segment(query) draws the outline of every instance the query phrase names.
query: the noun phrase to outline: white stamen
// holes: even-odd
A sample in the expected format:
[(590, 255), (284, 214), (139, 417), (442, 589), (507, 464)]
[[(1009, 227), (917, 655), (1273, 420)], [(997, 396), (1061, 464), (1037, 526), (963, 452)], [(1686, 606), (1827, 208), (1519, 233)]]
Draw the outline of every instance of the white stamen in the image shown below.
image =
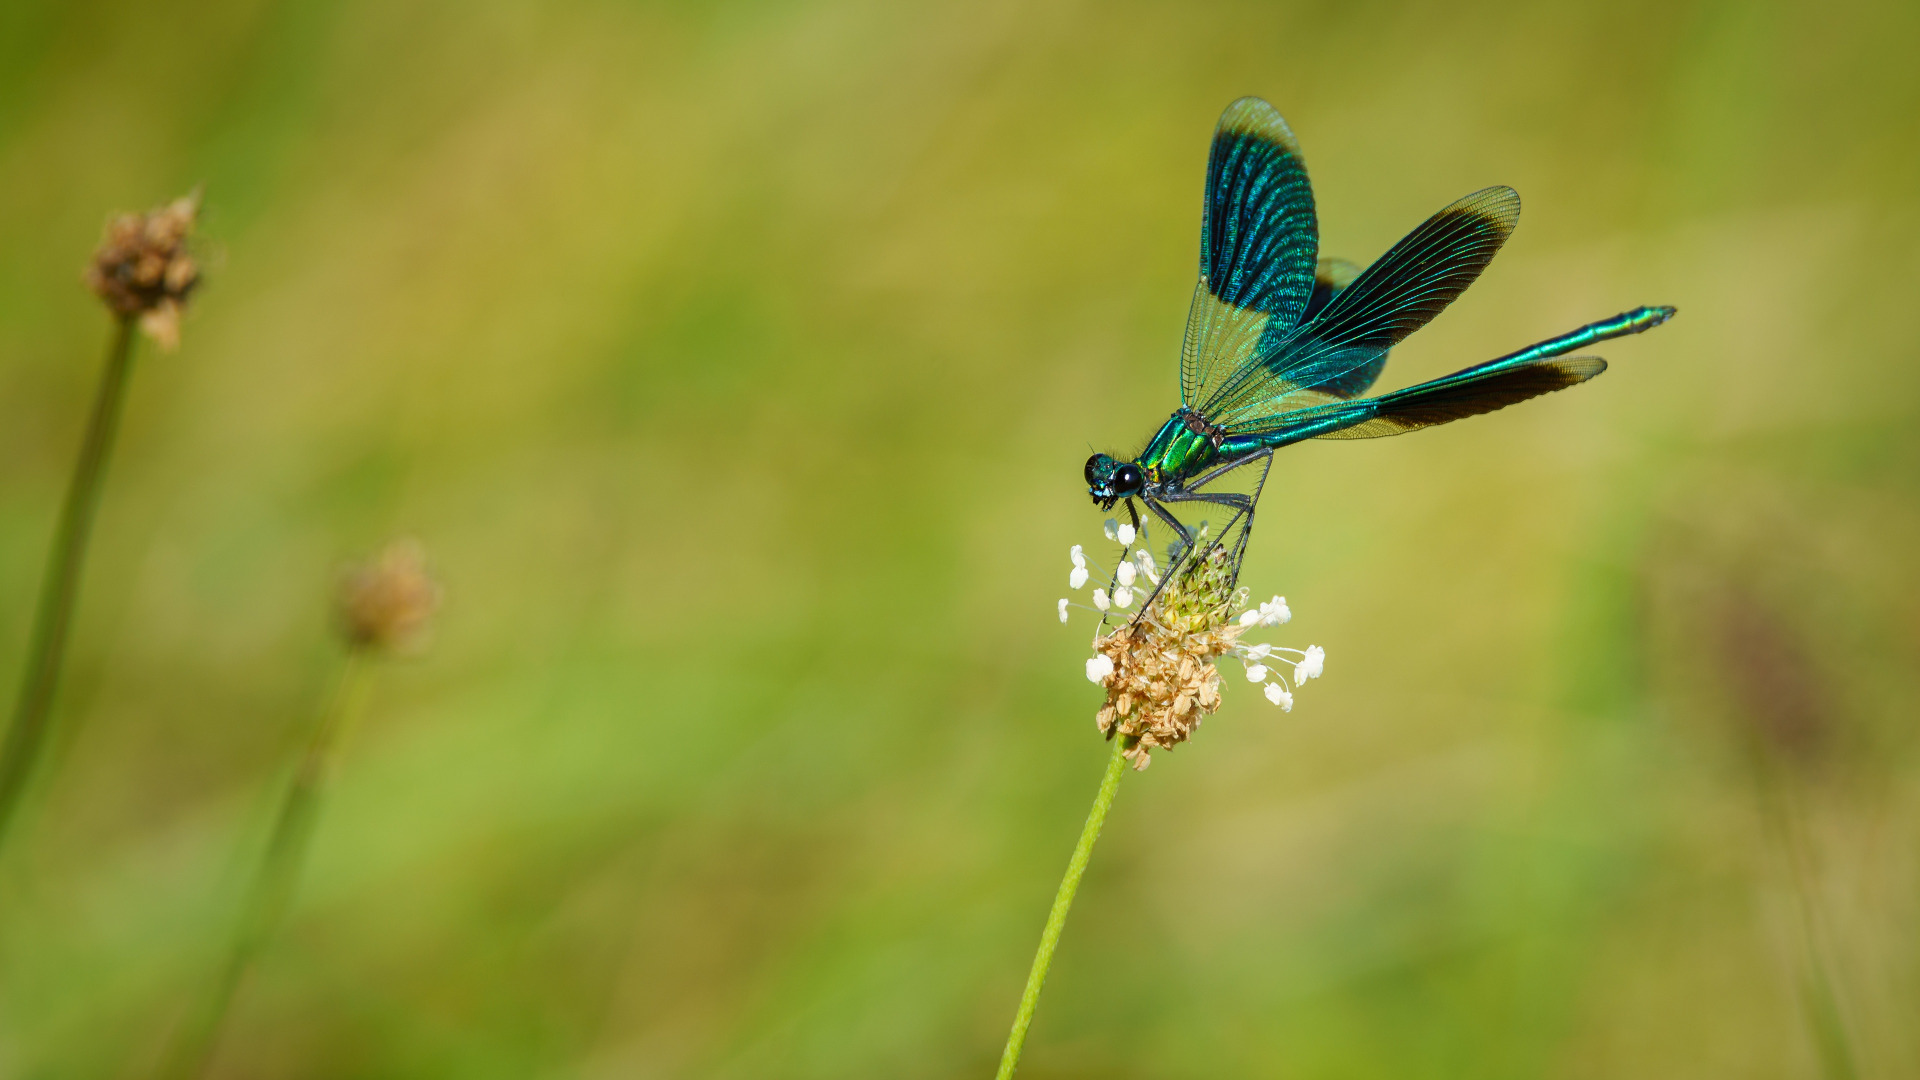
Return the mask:
[(1064, 624), (1068, 622), (1069, 615), (1068, 611), (1069, 607), (1069, 601), (1065, 598), (1061, 598), (1058, 603), (1058, 614), (1060, 622)]
[(1083, 587), (1089, 579), (1089, 570), (1083, 565), (1076, 565), (1070, 573), (1069, 583), (1071, 588), (1077, 590)]
[(1114, 519), (1109, 518), (1105, 520), (1103, 531), (1107, 539), (1112, 540), (1117, 540), (1118, 536), (1118, 522)]
[(1308, 679), (1317, 677), (1323, 674), (1325, 651), (1317, 645), (1310, 645), (1305, 652), (1304, 659), (1296, 666), (1295, 675), (1296, 686), (1302, 684)]
[(1249, 681), (1257, 683), (1265, 681), (1269, 673), (1269, 669), (1263, 665), (1255, 664), (1246, 668), (1246, 675)]
[(1082, 545), (1076, 544), (1070, 548), (1070, 558), (1074, 567), (1079, 568), (1083, 568), (1087, 565)]
[(1110, 603), (1108, 595), (1105, 589), (1100, 588), (1096, 588), (1092, 595), (1092, 600), (1095, 607), (1102, 612), (1107, 612), (1110, 608)]
[(1134, 543), (1136, 532), (1135, 528), (1130, 524), (1120, 524), (1117, 530), (1117, 539), (1120, 544), (1129, 547)]
[(1122, 585), (1114, 591), (1113, 602), (1116, 607), (1124, 609), (1130, 606), (1133, 601), (1134, 593), (1132, 589), (1126, 585)]
[(1281, 707), (1283, 711), (1290, 712), (1293, 705), (1293, 697), (1278, 681), (1266, 685), (1264, 691), (1265, 695), (1270, 702)]
[(1136, 578), (1136, 568), (1132, 563), (1124, 562), (1119, 564), (1116, 575), (1120, 586), (1132, 586)]
[(1262, 616), (1260, 610), (1256, 609), (1249, 609), (1240, 616), (1238, 622), (1243, 627), (1251, 627), (1260, 622)]
[(1252, 660), (1262, 660), (1272, 654), (1274, 647), (1268, 643), (1261, 643), (1244, 647), (1243, 657)]
[(1102, 682), (1113, 673), (1114, 667), (1112, 660), (1103, 654), (1089, 658), (1086, 662), (1085, 671), (1089, 681), (1097, 684)]

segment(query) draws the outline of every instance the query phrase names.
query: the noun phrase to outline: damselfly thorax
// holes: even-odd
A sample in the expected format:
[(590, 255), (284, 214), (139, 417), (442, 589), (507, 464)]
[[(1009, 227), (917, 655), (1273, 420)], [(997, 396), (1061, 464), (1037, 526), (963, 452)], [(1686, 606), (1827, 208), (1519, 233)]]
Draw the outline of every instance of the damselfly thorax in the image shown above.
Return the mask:
[(1149, 443), (1137, 462), (1154, 489), (1178, 491), (1190, 480), (1218, 462), (1226, 434), (1221, 427), (1209, 423), (1190, 409), (1183, 407), (1174, 412)]

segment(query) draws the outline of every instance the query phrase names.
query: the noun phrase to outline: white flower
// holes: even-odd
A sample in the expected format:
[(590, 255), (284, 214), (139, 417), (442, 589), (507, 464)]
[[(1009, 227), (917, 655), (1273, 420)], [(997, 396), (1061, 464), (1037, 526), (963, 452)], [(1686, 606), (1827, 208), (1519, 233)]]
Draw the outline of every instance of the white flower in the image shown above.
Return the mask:
[(1114, 590), (1113, 599), (1114, 606), (1124, 609), (1130, 606), (1134, 597), (1134, 591), (1126, 585), (1122, 585)]
[(1069, 618), (1069, 601), (1063, 597), (1058, 603), (1058, 611), (1059, 621), (1063, 624), (1067, 623)]
[(1079, 568), (1083, 568), (1087, 565), (1082, 545), (1076, 544), (1070, 548), (1070, 558), (1074, 567)]
[(1259, 608), (1261, 625), (1266, 626), (1281, 625), (1291, 620), (1291, 614), (1284, 597), (1276, 595), (1270, 601), (1262, 603)]
[(1089, 681), (1097, 684), (1102, 682), (1113, 673), (1114, 667), (1112, 660), (1104, 655), (1097, 655), (1088, 659), (1085, 664), (1086, 675)]
[(1136, 537), (1136, 529), (1130, 524), (1119, 524), (1117, 531), (1117, 539), (1120, 544), (1126, 547), (1131, 547)]
[(1136, 568), (1131, 562), (1121, 562), (1117, 569), (1117, 579), (1120, 585), (1129, 587), (1133, 585), (1136, 578)]
[(1281, 625), (1291, 620), (1291, 614), (1283, 597), (1276, 596), (1270, 601), (1261, 603), (1257, 608), (1249, 609), (1241, 614), (1238, 620), (1239, 624), (1244, 627)]
[(1295, 676), (1296, 685), (1301, 685), (1308, 679), (1317, 677), (1323, 673), (1325, 652), (1321, 647), (1314, 645), (1307, 648), (1303, 660), (1296, 665)]
[(1249, 681), (1257, 683), (1265, 681), (1269, 673), (1269, 669), (1263, 665), (1256, 664), (1246, 667), (1246, 675)]
[(1069, 583), (1071, 588), (1077, 590), (1085, 586), (1089, 578), (1089, 569), (1083, 565), (1076, 565), (1070, 573)]
[(1281, 707), (1283, 711), (1290, 712), (1293, 705), (1293, 697), (1279, 682), (1267, 683), (1264, 692), (1269, 701)]
[(1092, 600), (1095, 607), (1102, 612), (1108, 611), (1110, 607), (1110, 603), (1108, 595), (1105, 589), (1100, 588), (1096, 588), (1092, 595)]
[(1155, 562), (1150, 552), (1143, 547), (1135, 551), (1134, 556), (1140, 570), (1153, 585), (1158, 585), (1160, 580)]
[(1103, 532), (1107, 539), (1112, 540), (1118, 540), (1118, 525), (1117, 520), (1109, 518), (1104, 523)]

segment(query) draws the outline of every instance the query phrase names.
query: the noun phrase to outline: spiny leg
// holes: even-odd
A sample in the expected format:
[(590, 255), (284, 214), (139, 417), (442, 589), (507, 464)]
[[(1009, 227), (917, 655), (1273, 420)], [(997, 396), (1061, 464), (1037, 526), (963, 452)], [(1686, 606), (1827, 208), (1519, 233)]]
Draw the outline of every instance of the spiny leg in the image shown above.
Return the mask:
[(1161, 496), (1164, 502), (1204, 502), (1233, 507), (1237, 511), (1251, 511), (1254, 504), (1254, 497), (1243, 493), (1233, 492), (1217, 492), (1213, 493), (1186, 493)]
[[(1214, 543), (1225, 543), (1231, 534), (1231, 555), (1234, 567), (1234, 577), (1237, 582), (1238, 569), (1251, 533), (1257, 496), (1238, 492), (1217, 492), (1213, 493), (1188, 493), (1162, 497), (1168, 502), (1209, 504), (1227, 508), (1232, 511)], [(1189, 533), (1186, 546), (1180, 551), (1183, 560), (1190, 551), (1195, 541)]]
[(1186, 494), (1192, 494), (1221, 477), (1243, 468), (1249, 468), (1254, 462), (1265, 459), (1262, 476), (1253, 493), (1253, 497), (1257, 498), (1259, 491), (1264, 485), (1265, 475), (1264, 468), (1269, 467), (1275, 448), (1263, 447), (1222, 462), (1204, 473), (1186, 482), (1185, 487)]
[[(1221, 463), (1189, 481), (1181, 491), (1161, 495), (1166, 502), (1200, 502), (1224, 507), (1232, 511), (1217, 536), (1217, 542), (1226, 542), (1230, 533), (1238, 532), (1232, 541), (1232, 554), (1237, 568), (1250, 536), (1255, 508), (1271, 466), (1273, 448), (1265, 446)], [(1252, 481), (1241, 490), (1205, 491), (1206, 487), (1235, 474), (1250, 477)]]
[[(1140, 543), (1139, 538), (1144, 531), (1142, 517), (1134, 502), (1134, 497), (1129, 496), (1124, 500), (1127, 516), (1136, 536), (1135, 543)], [(1151, 592), (1144, 592), (1140, 605), (1128, 619), (1129, 623), (1137, 621), (1150, 605), (1164, 584), (1164, 576), (1161, 584), (1154, 586)], [(1151, 500), (1142, 495), (1140, 499), (1159, 517), (1176, 528), (1180, 528), (1179, 522), (1157, 508)], [(1118, 566), (1109, 578), (1107, 587), (1109, 595), (1117, 594), (1119, 584)], [(1102, 627), (1117, 613), (1103, 610), (1101, 616)], [(1129, 561), (1124, 550), (1121, 562)]]
[(1174, 553), (1169, 558), (1168, 564), (1159, 571), (1159, 580), (1145, 596), (1134, 618), (1135, 622), (1145, 614), (1153, 602), (1172, 579), (1174, 572), (1193, 546), (1193, 536), (1190, 530), (1156, 501), (1142, 496), (1142, 500), (1154, 516), (1173, 530), (1178, 539)]
[(1143, 500), (1156, 517), (1173, 529), (1179, 538), (1179, 551), (1182, 556), (1193, 543), (1193, 535), (1189, 529), (1162, 506), (1158, 501), (1147, 499), (1143, 496)]
[[(1171, 529), (1177, 538), (1175, 550), (1171, 551), (1160, 581), (1146, 597), (1134, 619), (1141, 617), (1170, 581), (1189, 555), (1193, 553), (1197, 539), (1194, 531), (1181, 521), (1163, 503), (1203, 503), (1226, 507), (1231, 513), (1220, 534), (1222, 540), (1238, 526), (1238, 534), (1234, 539), (1232, 553), (1236, 566), (1244, 551), (1259, 491), (1264, 485), (1264, 471), (1251, 494), (1240, 492), (1199, 492), (1191, 490), (1175, 493), (1162, 492), (1157, 498), (1141, 496), (1151, 514)], [(1198, 487), (1259, 461), (1271, 462), (1271, 450), (1262, 450), (1217, 467), (1192, 481), (1193, 486)], [(1129, 511), (1134, 510), (1129, 499)]]

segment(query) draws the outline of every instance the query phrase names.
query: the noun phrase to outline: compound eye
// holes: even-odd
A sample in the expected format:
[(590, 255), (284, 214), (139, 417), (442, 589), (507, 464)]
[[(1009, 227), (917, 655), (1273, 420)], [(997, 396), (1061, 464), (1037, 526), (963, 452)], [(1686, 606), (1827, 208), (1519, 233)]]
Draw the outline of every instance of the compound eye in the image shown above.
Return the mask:
[(1115, 485), (1117, 489), (1129, 492), (1137, 491), (1143, 484), (1142, 474), (1138, 468), (1130, 463), (1122, 466), (1117, 472), (1115, 478)]
[(1087, 460), (1084, 472), (1086, 481), (1089, 487), (1094, 486), (1096, 482), (1095, 475), (1096, 466), (1099, 462), (1102, 455), (1095, 454)]

